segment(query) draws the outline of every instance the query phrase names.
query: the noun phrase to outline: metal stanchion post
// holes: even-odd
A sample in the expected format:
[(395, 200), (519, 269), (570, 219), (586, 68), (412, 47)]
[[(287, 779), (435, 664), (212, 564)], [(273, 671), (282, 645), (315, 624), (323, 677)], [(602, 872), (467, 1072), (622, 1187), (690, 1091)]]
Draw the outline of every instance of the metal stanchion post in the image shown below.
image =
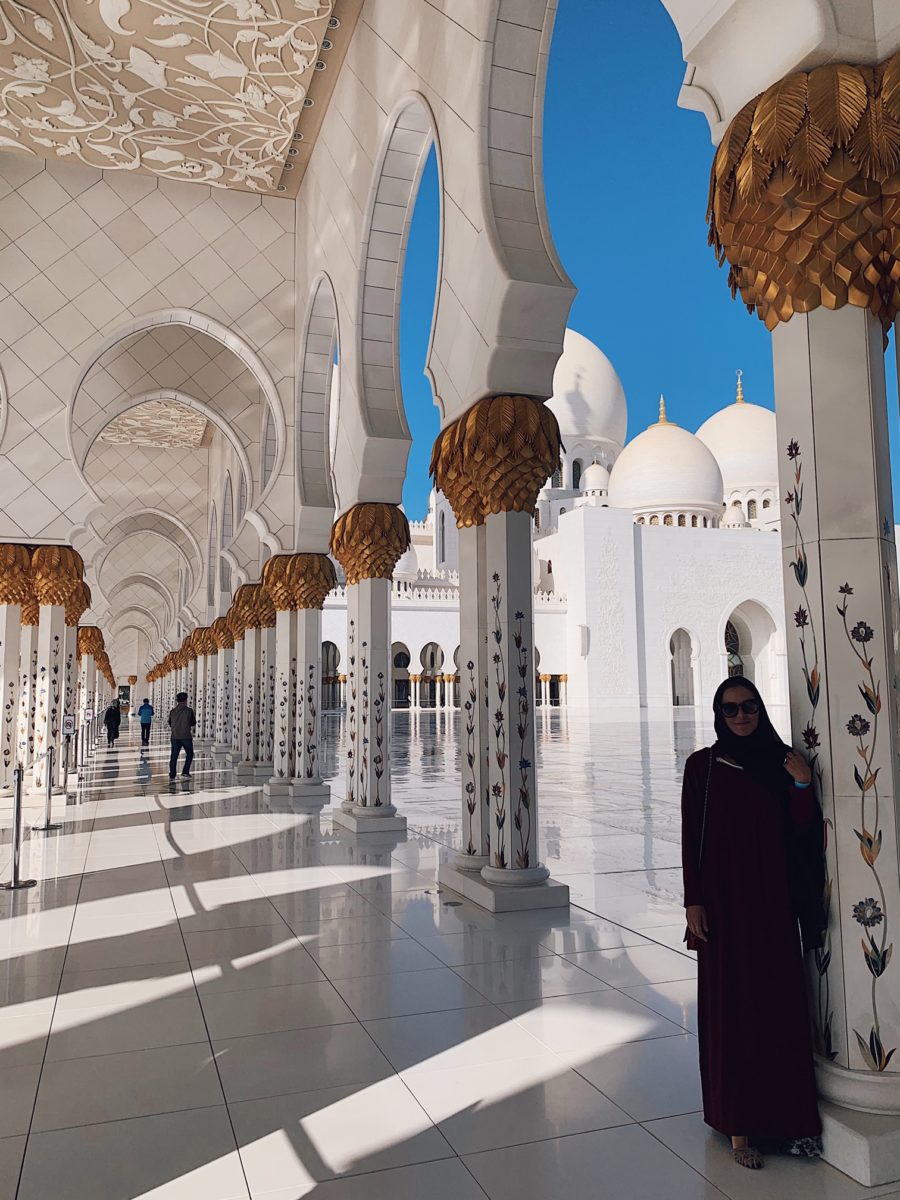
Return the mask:
[(36, 879), (21, 880), (19, 875), (20, 869), (24, 769), (21, 765), (14, 769), (14, 805), (12, 835), (12, 865), (10, 882), (0, 884), (2, 890), (16, 890), (36, 886)]
[(54, 747), (50, 746), (47, 751), (45, 816), (42, 824), (31, 826), (35, 832), (48, 832), (61, 828), (59, 824), (52, 823), (52, 798), (54, 775)]

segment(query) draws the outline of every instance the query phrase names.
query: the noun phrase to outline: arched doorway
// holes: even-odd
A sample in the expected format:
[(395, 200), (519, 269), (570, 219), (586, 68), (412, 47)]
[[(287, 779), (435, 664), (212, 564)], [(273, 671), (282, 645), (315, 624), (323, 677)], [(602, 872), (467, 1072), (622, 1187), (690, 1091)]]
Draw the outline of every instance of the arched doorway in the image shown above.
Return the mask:
[(725, 624), (723, 638), (726, 673), (729, 677), (743, 675), (754, 683), (768, 703), (779, 703), (781, 695), (780, 672), (777, 650), (777, 627), (771, 615), (763, 605), (753, 599), (742, 603), (731, 612)]
[(322, 645), (322, 710), (333, 710), (341, 707), (340, 682), (339, 674), (340, 660), (340, 653), (335, 643), (326, 640)]
[(672, 706), (693, 706), (695, 702), (693, 655), (693, 641), (687, 630), (679, 627), (672, 636), (669, 643)]
[(420, 707), (437, 707), (440, 701), (441, 683), (439, 677), (442, 673), (444, 661), (444, 654), (438, 643), (430, 642), (422, 648), (420, 655), (421, 672)]
[(409, 668), (411, 661), (409, 649), (404, 643), (396, 642), (391, 647), (392, 669), (392, 707), (410, 707), (410, 675)]

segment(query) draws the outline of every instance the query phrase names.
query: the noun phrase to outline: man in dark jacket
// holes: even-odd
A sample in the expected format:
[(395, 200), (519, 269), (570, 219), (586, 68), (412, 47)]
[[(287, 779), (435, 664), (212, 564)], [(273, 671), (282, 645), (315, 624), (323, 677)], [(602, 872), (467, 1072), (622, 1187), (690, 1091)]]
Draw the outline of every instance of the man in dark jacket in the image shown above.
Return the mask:
[(195, 712), (187, 704), (187, 693), (181, 692), (176, 695), (176, 704), (169, 714), (168, 721), (171, 732), (171, 749), (169, 769), (169, 780), (175, 779), (180, 750), (185, 750), (185, 761), (181, 776), (190, 778), (190, 769), (193, 758), (193, 731), (196, 724)]

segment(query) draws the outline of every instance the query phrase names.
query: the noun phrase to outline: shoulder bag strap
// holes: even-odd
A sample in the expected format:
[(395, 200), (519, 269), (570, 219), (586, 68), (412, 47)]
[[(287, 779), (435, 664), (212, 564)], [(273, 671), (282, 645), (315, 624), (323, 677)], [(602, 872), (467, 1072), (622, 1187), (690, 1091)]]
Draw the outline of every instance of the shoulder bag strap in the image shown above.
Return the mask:
[(704, 797), (698, 858), (698, 874), (702, 863), (707, 817), (709, 790), (713, 759), (713, 751), (710, 747)]

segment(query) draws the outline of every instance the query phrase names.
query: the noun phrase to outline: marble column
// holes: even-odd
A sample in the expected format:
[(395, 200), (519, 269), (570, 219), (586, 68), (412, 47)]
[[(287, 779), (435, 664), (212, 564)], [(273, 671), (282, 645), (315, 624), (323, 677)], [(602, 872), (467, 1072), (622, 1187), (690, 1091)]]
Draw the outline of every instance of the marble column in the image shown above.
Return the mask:
[(490, 861), (490, 788), (488, 764), (489, 736), (487, 696), (488, 653), (486, 628), (488, 583), (486, 538), (484, 524), (459, 528), (460, 683), (463, 718), (460, 728), (462, 768), (461, 782), (463, 818), (462, 843), (454, 862), (460, 869), (480, 872)]
[(19, 658), (20, 684), (19, 706), (17, 728), (17, 761), (29, 769), (33, 763), (38, 667), (38, 636), (39, 606), (33, 597), (21, 607), (22, 621)]
[(239, 719), (239, 738), (240, 758), (235, 768), (236, 774), (241, 778), (251, 777), (255, 775), (258, 732), (261, 628), (250, 625), (244, 630), (242, 642), (241, 685)]
[(293, 795), (305, 801), (324, 804), (330, 794), (330, 787), (322, 781), (320, 752), (321, 718), (318, 698), (320, 693), (321, 663), (322, 612), (320, 607), (299, 608), (296, 614), (297, 677)]
[(261, 633), (260, 656), (260, 710), (258, 730), (257, 757), (257, 772), (260, 778), (268, 780), (272, 775), (274, 746), (275, 694), (276, 651), (275, 612), (273, 608)]
[[(90, 589), (81, 581), (66, 604), (64, 655), (64, 670), (62, 715), (76, 717), (79, 669), (78, 644), (78, 622), (91, 603)], [(65, 787), (67, 769), (71, 771), (74, 759), (74, 734), (67, 738), (63, 735), (61, 742), (61, 750), (56, 767), (56, 784), (61, 788)]]
[(230, 747), (231, 710), (234, 669), (234, 636), (225, 617), (221, 617), (214, 620), (211, 630), (217, 645), (216, 668), (217, 674), (216, 683), (214, 733), (216, 753), (225, 753)]
[(295, 612), (290, 608), (281, 608), (273, 596), (276, 604), (275, 651), (274, 728), (272, 775), (264, 789), (267, 795), (289, 795), (291, 788), (291, 782), (294, 772), (294, 716), (296, 708), (297, 661), (297, 633)]
[(19, 603), (9, 603), (8, 598), (11, 592), (5, 579), (0, 584), (3, 590), (0, 600), (0, 705), (0, 789), (9, 790), (13, 783), (13, 772), (17, 764), (17, 726), (20, 687), (19, 658), (21, 638), (21, 607)]
[(811, 760), (826, 822), (829, 919), (826, 945), (813, 956), (812, 987), (821, 1095), (843, 1106), (887, 1114), (900, 1115), (900, 959), (890, 954), (900, 921), (900, 859), (898, 855), (898, 797), (900, 793), (900, 697), (898, 693), (898, 641), (900, 633), (882, 326), (869, 310), (848, 306), (833, 312), (820, 308), (776, 327), (773, 339), (782, 500), (782, 531), (791, 711), (795, 743)]
[[(83, 562), (77, 552), (67, 546), (40, 546), (33, 552), (32, 571), (34, 591), (40, 606), (38, 634), (38, 675), (35, 729), (35, 760), (33, 772), (33, 790), (43, 792), (46, 788), (47, 751), (52, 746), (56, 765), (61, 761), (63, 708), (66, 684), (66, 606), (71, 603), (82, 584)], [(53, 780), (53, 791), (59, 790), (58, 782)]]
[(242, 624), (238, 622), (232, 627), (235, 631), (233, 666), (234, 665), (231, 710), (230, 734), (231, 760), (236, 765), (240, 762), (241, 754), (241, 730), (243, 706), (244, 644), (244, 632)]
[(347, 702), (347, 684), (348, 680), (346, 674), (342, 674), (338, 677), (339, 683), (340, 709), (346, 710)]
[(410, 544), (409, 527), (405, 516), (395, 504), (365, 503), (356, 505), (338, 519), (332, 531), (331, 550), (344, 569), (347, 580), (348, 645), (350, 693), (348, 729), (347, 798), (335, 818), (355, 832), (391, 831), (405, 828), (405, 818), (398, 816), (391, 802), (391, 770), (390, 766), (391, 700), (391, 576), (397, 560)]
[[(568, 904), (568, 888), (549, 879), (549, 871), (540, 861), (537, 775), (535, 767), (535, 673), (533, 632), (532, 515), (539, 490), (560, 463), (561, 444), (555, 415), (544, 405), (525, 396), (486, 397), (443, 430), (435, 444), (432, 463), (436, 486), (445, 492), (461, 529), (483, 526), (483, 534), (463, 536), (460, 548), (461, 632), (473, 623), (487, 643), (487, 781), (490, 798), (487, 840), (476, 825), (471, 844), (481, 855), (487, 850), (490, 860), (477, 874), (448, 863), (439, 870), (442, 883), (494, 911), (527, 907), (555, 907)], [(461, 639), (461, 662), (479, 667), (479, 644), (464, 646)], [(483, 537), (483, 594), (479, 593), (478, 536)], [(464, 828), (473, 829), (467, 794), (463, 792)], [(473, 618), (463, 618), (464, 606)]]
[(22, 607), (32, 601), (31, 554), (25, 545), (8, 543), (0, 545), (0, 789), (9, 790), (13, 784), (13, 771), (20, 761), (18, 734), (21, 686), (20, 659), (22, 639)]

